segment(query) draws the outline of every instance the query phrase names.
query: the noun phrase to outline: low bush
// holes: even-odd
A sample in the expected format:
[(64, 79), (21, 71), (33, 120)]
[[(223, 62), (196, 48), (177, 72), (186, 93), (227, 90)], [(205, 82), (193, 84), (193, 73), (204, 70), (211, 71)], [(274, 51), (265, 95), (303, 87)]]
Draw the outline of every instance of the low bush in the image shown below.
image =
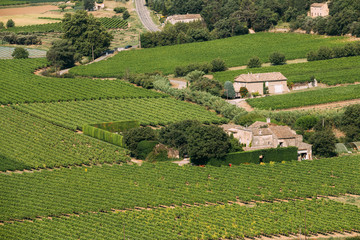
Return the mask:
[(286, 58), (284, 54), (277, 52), (275, 52), (270, 55), (269, 59), (272, 65), (282, 65), (286, 63)]
[(256, 56), (254, 57), (252, 57), (249, 61), (247, 65), (247, 68), (260, 68), (262, 64), (260, 58)]
[(223, 71), (227, 70), (226, 64), (225, 61), (219, 58), (215, 59), (214, 58), (211, 62), (212, 67), (212, 71), (215, 72)]
[(118, 7), (114, 8), (114, 11), (117, 13), (122, 13), (126, 11), (128, 9), (125, 7)]
[(142, 160), (145, 160), (149, 154), (153, 151), (155, 147), (158, 143), (157, 141), (149, 141), (145, 140), (140, 142), (139, 142), (136, 149), (135, 154), (136, 152), (135, 157)]

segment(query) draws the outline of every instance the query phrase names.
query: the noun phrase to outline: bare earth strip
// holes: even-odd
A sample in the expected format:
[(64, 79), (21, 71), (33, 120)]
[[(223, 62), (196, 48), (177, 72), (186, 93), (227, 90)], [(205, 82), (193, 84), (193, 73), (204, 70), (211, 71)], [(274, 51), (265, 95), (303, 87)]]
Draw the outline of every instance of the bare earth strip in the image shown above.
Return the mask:
[(17, 8), (12, 8), (0, 9), (0, 16), (10, 16), (15, 15), (34, 14), (39, 14), (52, 10), (58, 10), (60, 9), (56, 6), (50, 5), (46, 5), (44, 6), (33, 6)]
[(360, 104), (360, 99), (354, 99), (352, 100), (343, 101), (337, 102), (327, 103), (323, 104), (315, 105), (300, 107), (286, 109), (278, 110), (279, 111), (287, 111), (306, 110), (322, 110), (327, 109), (342, 108), (351, 105), (356, 104)]

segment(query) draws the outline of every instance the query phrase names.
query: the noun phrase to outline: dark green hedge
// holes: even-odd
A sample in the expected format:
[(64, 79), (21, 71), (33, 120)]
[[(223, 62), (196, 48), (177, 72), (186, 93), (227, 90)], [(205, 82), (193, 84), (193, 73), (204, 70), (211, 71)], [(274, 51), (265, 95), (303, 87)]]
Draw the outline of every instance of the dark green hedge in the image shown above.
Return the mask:
[(259, 164), (260, 162), (259, 156), (263, 155), (263, 162), (266, 163), (273, 162), (290, 161), (298, 159), (297, 152), (298, 149), (295, 147), (289, 147), (285, 148), (275, 148), (265, 149), (250, 151), (243, 152), (229, 153), (223, 161), (219, 160), (211, 160), (208, 164), (215, 165), (229, 165), (227, 164), (239, 165), (245, 163), (252, 163)]
[(144, 140), (140, 142), (139, 142), (137, 146), (136, 152), (135, 156), (139, 159), (145, 160), (149, 153), (151, 153), (155, 147), (158, 143), (157, 141), (150, 141)]
[(137, 121), (121, 121), (117, 122), (109, 122), (94, 124), (90, 124), (91, 126), (105, 130), (111, 132), (122, 132), (129, 129), (140, 127), (140, 123)]

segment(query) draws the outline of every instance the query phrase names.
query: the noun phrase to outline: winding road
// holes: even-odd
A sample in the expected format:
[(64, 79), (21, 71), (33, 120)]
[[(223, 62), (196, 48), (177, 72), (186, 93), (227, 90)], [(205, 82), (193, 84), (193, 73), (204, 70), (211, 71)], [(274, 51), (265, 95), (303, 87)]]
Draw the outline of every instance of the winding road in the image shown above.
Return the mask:
[(158, 31), (160, 30), (156, 24), (153, 21), (150, 15), (150, 13), (146, 6), (145, 5), (145, 0), (135, 0), (136, 10), (137, 13), (142, 23), (149, 31), (154, 32)]

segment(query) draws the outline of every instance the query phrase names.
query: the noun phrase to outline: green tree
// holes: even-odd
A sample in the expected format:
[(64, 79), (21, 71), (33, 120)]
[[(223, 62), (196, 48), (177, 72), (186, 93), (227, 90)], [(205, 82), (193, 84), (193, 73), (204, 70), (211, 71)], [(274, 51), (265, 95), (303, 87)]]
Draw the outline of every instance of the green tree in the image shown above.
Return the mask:
[(228, 81), (227, 80), (224, 84), (224, 96), (227, 98), (234, 99), (236, 96), (234, 87), (232, 82)]
[(309, 142), (313, 145), (312, 147), (313, 153), (315, 156), (324, 157), (333, 157), (337, 155), (335, 151), (335, 148), (336, 138), (334, 134), (331, 130), (327, 128), (320, 131), (315, 132), (310, 138)]
[(67, 6), (66, 4), (61, 4), (57, 7), (62, 10), (60, 11), (63, 12)]
[(212, 70), (214, 72), (223, 71), (227, 70), (226, 64), (225, 61), (219, 58), (218, 58), (211, 60)]
[(3, 22), (0, 22), (0, 29), (4, 29), (5, 27)]
[(74, 47), (75, 47), (77, 52), (85, 56), (91, 56), (93, 59), (101, 55), (110, 45), (111, 41), (113, 37), (101, 24), (92, 14), (88, 14), (85, 10), (79, 10), (74, 14), (65, 13), (62, 23), (63, 21), (62, 27), (64, 32), (63, 39), (69, 40)]
[(123, 133), (123, 140), (125, 145), (127, 149), (131, 150), (133, 155), (136, 155), (137, 153), (136, 151), (139, 143), (145, 140), (150, 141), (155, 141), (157, 138), (155, 130), (149, 127), (146, 127), (142, 128), (136, 128), (130, 129), (124, 132)]
[(190, 84), (190, 89), (194, 91), (204, 91), (216, 96), (221, 96), (223, 92), (223, 88), (219, 81), (208, 79), (210, 78), (203, 77), (194, 82)]
[(346, 108), (344, 115), (342, 119), (342, 125), (348, 141), (360, 141), (360, 104), (356, 104), (358, 105), (353, 105)]
[(218, 159), (223, 159), (228, 152), (230, 148), (229, 136), (219, 127), (215, 126), (210, 126), (202, 125), (204, 126), (196, 127), (192, 128), (188, 137), (188, 147), (189, 155), (190, 159), (193, 164), (200, 165), (207, 164), (208, 161), (213, 158)]
[(24, 59), (29, 57), (29, 52), (25, 49), (21, 47), (16, 47), (13, 52), (12, 55), (13, 58), (16, 59)]
[(15, 27), (15, 22), (11, 19), (9, 19), (6, 24), (6, 28), (8, 28)]
[(61, 39), (63, 40), (58, 40), (53, 42), (51, 47), (47, 53), (46, 56), (48, 60), (51, 64), (52, 65), (60, 69), (69, 68), (74, 66), (75, 62), (79, 60), (81, 55), (77, 53), (76, 54), (76, 49), (72, 44), (70, 41)]
[(269, 59), (272, 65), (282, 65), (286, 63), (286, 59), (284, 54), (277, 52), (275, 52), (270, 55)]
[(252, 57), (249, 61), (247, 65), (248, 68), (260, 68), (262, 64), (260, 58), (256, 56), (255, 56), (253, 57)]
[(94, 9), (95, 5), (95, 0), (83, 0), (84, 11), (85, 10), (92, 11)]
[(130, 17), (130, 13), (126, 10), (125, 12), (124, 10), (123, 16), (123, 20), (126, 20)]
[(317, 117), (313, 116), (305, 116), (298, 118), (295, 123), (295, 126), (300, 129), (303, 130), (309, 130), (311, 129), (318, 123), (319, 119)]

